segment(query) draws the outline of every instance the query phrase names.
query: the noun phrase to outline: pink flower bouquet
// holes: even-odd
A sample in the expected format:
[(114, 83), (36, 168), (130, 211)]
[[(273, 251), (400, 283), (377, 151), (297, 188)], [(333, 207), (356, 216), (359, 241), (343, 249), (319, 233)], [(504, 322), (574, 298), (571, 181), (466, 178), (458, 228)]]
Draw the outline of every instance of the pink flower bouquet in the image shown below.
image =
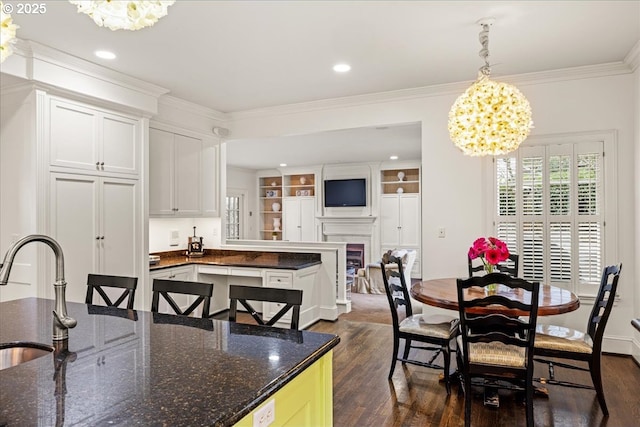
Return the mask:
[(484, 268), (487, 273), (493, 272), (494, 266), (503, 261), (507, 260), (510, 254), (506, 244), (500, 240), (494, 237), (486, 238), (482, 237), (475, 240), (469, 250), (468, 255), (469, 259), (473, 259), (480, 258), (484, 264)]

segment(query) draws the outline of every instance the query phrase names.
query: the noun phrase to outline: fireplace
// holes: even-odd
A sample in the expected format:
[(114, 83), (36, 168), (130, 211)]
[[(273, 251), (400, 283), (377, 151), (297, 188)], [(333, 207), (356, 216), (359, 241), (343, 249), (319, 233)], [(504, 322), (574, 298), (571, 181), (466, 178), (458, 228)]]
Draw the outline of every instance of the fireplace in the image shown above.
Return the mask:
[(362, 243), (348, 243), (346, 246), (346, 261), (347, 269), (353, 268), (356, 272), (360, 268), (364, 268), (364, 257), (365, 245)]

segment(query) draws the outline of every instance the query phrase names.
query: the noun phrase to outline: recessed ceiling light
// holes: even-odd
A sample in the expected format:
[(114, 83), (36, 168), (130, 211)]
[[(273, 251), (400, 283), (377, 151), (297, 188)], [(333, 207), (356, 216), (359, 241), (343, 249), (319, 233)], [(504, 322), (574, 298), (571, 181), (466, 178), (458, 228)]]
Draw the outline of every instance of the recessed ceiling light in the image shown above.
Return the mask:
[(345, 63), (341, 63), (334, 65), (333, 69), (334, 71), (339, 73), (343, 73), (347, 72), (351, 70), (351, 66)]
[(397, 160), (398, 158), (398, 156), (396, 155), (391, 155), (390, 158), (390, 160)]
[(117, 58), (116, 57), (116, 55), (112, 52), (104, 50), (99, 50), (94, 52), (97, 57), (104, 59), (109, 59), (109, 60)]
[(285, 167), (288, 165), (285, 163), (280, 163), (280, 167)]

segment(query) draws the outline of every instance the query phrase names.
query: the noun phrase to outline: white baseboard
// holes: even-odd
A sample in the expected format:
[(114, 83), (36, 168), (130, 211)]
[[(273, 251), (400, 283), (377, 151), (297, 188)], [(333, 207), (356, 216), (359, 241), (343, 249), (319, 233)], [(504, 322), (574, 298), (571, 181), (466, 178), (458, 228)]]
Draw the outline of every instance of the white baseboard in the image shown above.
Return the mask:
[[(633, 337), (615, 337), (617, 336), (609, 337), (605, 336), (603, 340), (602, 351), (605, 353), (610, 353), (628, 355), (633, 355), (634, 342)], [(636, 352), (638, 348), (638, 342), (635, 342)]]
[(632, 356), (639, 365), (640, 365), (640, 341), (634, 337), (632, 340)]

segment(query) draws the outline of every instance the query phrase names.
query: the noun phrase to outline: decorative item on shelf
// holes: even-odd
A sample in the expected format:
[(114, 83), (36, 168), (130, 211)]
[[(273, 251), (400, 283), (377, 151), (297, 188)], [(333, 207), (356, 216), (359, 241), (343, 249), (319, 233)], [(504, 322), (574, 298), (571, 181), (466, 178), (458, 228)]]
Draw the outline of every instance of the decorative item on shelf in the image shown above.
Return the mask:
[(306, 178), (307, 177), (303, 176), (299, 178), (301, 179), (299, 180), (301, 185), (305, 185), (306, 183)]
[(272, 231), (272, 240), (278, 240), (278, 233), (274, 231), (273, 233)]
[(527, 138), (533, 125), (531, 109), (529, 102), (521, 92), (513, 85), (490, 80), (490, 72), (488, 44), (489, 27), (493, 22), (494, 18), (486, 18), (477, 22), (483, 27), (480, 33), (480, 40), (482, 47), (480, 51), (480, 57), (484, 59), (485, 63), (479, 70), (478, 79), (461, 95), (456, 99), (449, 113), (448, 125), (451, 141), (466, 155), (474, 156), (497, 155), (508, 153), (516, 149)]
[(401, 187), (398, 187), (396, 191), (398, 194), (402, 194), (404, 191), (405, 190)]
[(12, 10), (12, 6), (5, 8), (2, 2), (0, 2), (0, 63), (2, 62), (14, 52), (12, 46), (16, 40), (16, 30), (20, 27), (13, 23), (10, 11)]
[(271, 205), (273, 213), (274, 212), (279, 212), (281, 207), (280, 203), (276, 202), (275, 202)]
[(194, 235), (188, 238), (188, 245), (187, 256), (192, 257), (201, 257), (204, 255), (203, 238), (196, 236), (196, 228), (194, 225), (193, 229), (194, 231)]
[(309, 196), (310, 194), (310, 190), (296, 190), (296, 196)]
[(274, 187), (277, 185), (276, 181), (272, 181), (271, 184), (271, 186), (275, 186)]
[(69, 0), (70, 3), (77, 6), (77, 12), (87, 14), (99, 27), (106, 27), (114, 31), (119, 29), (136, 30), (154, 25), (157, 21), (168, 13), (168, 7), (175, 3), (175, 0), (163, 0), (123, 1), (101, 0), (94, 1), (80, 0)]
[(273, 230), (276, 231), (280, 231), (281, 223), (281, 218), (279, 217), (274, 217), (273, 220)]
[[(488, 274), (493, 272), (495, 265), (508, 259), (510, 254), (506, 243), (494, 237), (484, 238), (486, 237), (480, 237), (474, 241), (468, 252), (468, 257), (472, 260), (478, 258), (480, 258), (483, 263), (485, 272)], [(497, 284), (491, 284), (486, 287), (486, 292), (490, 294), (496, 292), (497, 288)]]
[(405, 173), (403, 171), (399, 171), (397, 174), (397, 176), (399, 181), (403, 181), (403, 180), (405, 177)]
[(266, 193), (266, 197), (269, 198), (274, 198), (279, 196), (279, 190), (267, 190)]

